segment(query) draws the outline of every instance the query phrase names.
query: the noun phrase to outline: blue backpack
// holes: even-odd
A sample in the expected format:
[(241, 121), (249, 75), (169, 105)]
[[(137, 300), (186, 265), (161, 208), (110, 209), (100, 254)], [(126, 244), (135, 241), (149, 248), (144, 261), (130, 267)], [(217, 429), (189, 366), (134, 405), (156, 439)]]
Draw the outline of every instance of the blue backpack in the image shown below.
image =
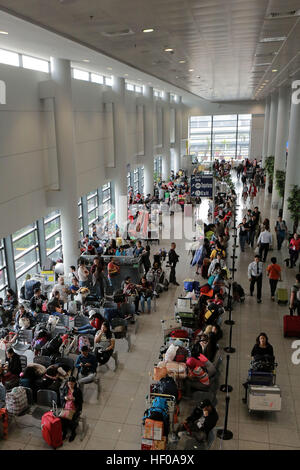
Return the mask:
[(146, 419), (150, 419), (158, 421), (163, 421), (164, 425), (164, 434), (167, 436), (169, 432), (169, 421), (168, 406), (167, 399), (160, 397), (156, 397), (153, 401), (151, 407), (145, 411), (143, 419), (143, 424), (145, 424)]

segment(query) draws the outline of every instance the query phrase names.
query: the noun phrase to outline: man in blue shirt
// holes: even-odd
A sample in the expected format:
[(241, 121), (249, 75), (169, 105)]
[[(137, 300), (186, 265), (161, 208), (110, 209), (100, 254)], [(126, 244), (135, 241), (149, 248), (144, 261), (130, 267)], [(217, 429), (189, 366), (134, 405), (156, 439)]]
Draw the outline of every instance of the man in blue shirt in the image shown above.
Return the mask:
[(82, 391), (84, 383), (89, 383), (93, 381), (96, 375), (97, 365), (97, 360), (95, 355), (89, 352), (88, 346), (82, 346), (81, 350), (81, 354), (78, 356), (76, 361), (75, 366), (78, 370), (79, 373), (78, 378), (78, 383)]

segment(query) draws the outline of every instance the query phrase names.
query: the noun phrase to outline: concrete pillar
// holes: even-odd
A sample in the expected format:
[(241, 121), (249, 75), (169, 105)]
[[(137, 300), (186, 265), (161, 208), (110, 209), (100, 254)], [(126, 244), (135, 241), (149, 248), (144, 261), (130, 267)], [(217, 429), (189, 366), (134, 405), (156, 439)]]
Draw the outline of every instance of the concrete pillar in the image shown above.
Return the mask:
[(300, 108), (299, 104), (291, 102), (290, 113), (289, 129), (288, 146), (288, 154), (286, 168), (285, 193), (284, 195), (283, 218), (285, 220), (290, 231), (293, 229), (293, 222), (290, 216), (288, 209), (288, 205), (287, 201), (290, 195), (291, 190), (293, 185), (300, 185), (300, 169), (299, 160), (300, 138)]
[(262, 160), (262, 166), (264, 166), (266, 155), (267, 157), (268, 141), (269, 123), (270, 113), (270, 109), (271, 99), (269, 95), (266, 100), (265, 111), (264, 131), (263, 140)]
[(54, 111), (56, 138), (58, 167), (59, 188), (57, 201), (61, 211), (62, 247), (65, 274), (69, 271), (69, 265), (77, 265), (78, 253), (78, 232), (79, 234), (77, 183), (74, 124), (72, 99), (71, 80), (71, 68), (69, 60), (55, 58), (51, 57), (50, 61), (51, 67), (51, 78), (55, 85), (55, 102)]
[(269, 123), (268, 143), (267, 152), (267, 157), (273, 155), (274, 157), (275, 153), (276, 133), (277, 122), (278, 100), (278, 92), (276, 91), (272, 93), (271, 98), (270, 114)]
[[(271, 98), (269, 125), (268, 139), (267, 156), (265, 157), (274, 156), (275, 154), (276, 130), (277, 124), (278, 97), (278, 92), (276, 91), (272, 93)], [(268, 187), (270, 179), (267, 173), (265, 189), (265, 198), (269, 197)], [(273, 186), (273, 192), (275, 189)], [(273, 185), (275, 184), (273, 181)]]
[(275, 153), (274, 170), (273, 181), (272, 204), (272, 208), (277, 209), (279, 205), (281, 199), (278, 192), (276, 188), (276, 171), (279, 170), (284, 171), (286, 164), (286, 143), (288, 138), (289, 126), (290, 93), (289, 87), (281, 87), (279, 91), (278, 106), (277, 121), (276, 134)]
[(116, 224), (122, 229), (127, 220), (127, 170), (128, 156), (127, 133), (125, 99), (125, 79), (122, 77), (115, 77), (113, 79), (113, 84), (112, 89), (114, 93), (113, 114), (114, 141), (115, 155), (115, 168), (112, 172), (115, 185), (115, 208)]
[(171, 157), (170, 152), (170, 92), (164, 92), (164, 96), (163, 119), (163, 144), (162, 167), (162, 180), (168, 181), (170, 177), (170, 161)]
[(146, 100), (144, 110), (144, 128), (145, 150), (145, 155), (143, 160), (144, 168), (144, 195), (153, 194), (153, 188), (154, 180), (153, 182), (154, 170), (154, 107), (153, 88), (147, 85), (143, 85), (143, 95)]
[(182, 108), (181, 110), (182, 102), (182, 97), (178, 95), (178, 100), (175, 111), (175, 141), (174, 154), (175, 158), (174, 165), (174, 170), (175, 174), (180, 168), (181, 154), (181, 150), (182, 128)]

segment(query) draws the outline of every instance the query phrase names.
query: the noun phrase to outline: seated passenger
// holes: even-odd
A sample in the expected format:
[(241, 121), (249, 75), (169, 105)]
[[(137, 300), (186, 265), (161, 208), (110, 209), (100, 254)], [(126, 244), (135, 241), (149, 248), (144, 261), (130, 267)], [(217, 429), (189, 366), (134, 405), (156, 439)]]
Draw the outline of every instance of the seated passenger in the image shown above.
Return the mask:
[(115, 344), (115, 340), (112, 336), (112, 332), (111, 332), (109, 323), (105, 320), (102, 324), (101, 329), (97, 333), (95, 337), (95, 343), (94, 341), (95, 351), (96, 357), (99, 364), (102, 365), (106, 364), (114, 351)]
[(63, 436), (63, 440), (66, 438), (68, 429), (72, 430), (69, 438), (69, 442), (71, 442), (75, 439), (76, 435), (76, 428), (78, 424), (78, 419), (82, 410), (82, 406), (83, 400), (82, 393), (80, 389), (77, 385), (75, 377), (71, 376), (61, 391), (61, 404), (63, 409), (60, 414), (60, 417), (62, 425)]
[(194, 409), (192, 414), (186, 419), (184, 423), (178, 426), (176, 433), (178, 437), (182, 437), (184, 435), (189, 435), (195, 438), (198, 442), (202, 442), (207, 440), (209, 432), (216, 426), (219, 417), (217, 411), (209, 400), (205, 399), (201, 404)]
[(35, 290), (34, 288), (34, 294), (32, 298), (30, 300), (30, 309), (34, 319), (37, 322), (41, 321), (42, 317), (42, 308), (43, 304), (47, 299), (45, 296), (41, 294), (41, 290), (40, 288), (36, 288)]
[(90, 310), (89, 315), (90, 323), (77, 328), (73, 328), (73, 332), (76, 334), (90, 334), (95, 335), (98, 330), (100, 330), (102, 325), (104, 321), (104, 319), (100, 313), (96, 313), (95, 310)]
[(48, 303), (47, 308), (49, 313), (53, 315), (57, 315), (61, 314), (66, 313), (63, 309), (64, 304), (60, 299), (60, 293), (59, 291), (55, 291), (53, 296)]
[(82, 389), (84, 384), (92, 382), (96, 375), (97, 365), (97, 360), (94, 354), (90, 353), (88, 346), (83, 346), (80, 355), (78, 355), (75, 366), (78, 370), (78, 380), (79, 388)]
[(54, 295), (54, 292), (57, 291), (60, 293), (60, 299), (63, 303), (64, 304), (68, 302), (68, 286), (65, 285), (63, 276), (60, 276), (58, 279), (58, 283), (54, 285), (52, 292), (52, 295)]
[(20, 307), (16, 314), (15, 321), (14, 329), (15, 331), (19, 331), (21, 329), (27, 329), (31, 328), (34, 324), (34, 322), (32, 314), (26, 310), (24, 305), (20, 305)]
[(192, 390), (199, 390), (204, 391), (209, 390), (210, 382), (208, 373), (205, 371), (201, 365), (203, 363), (193, 357), (187, 358), (186, 364), (189, 369), (188, 373), (188, 377), (186, 378), (184, 386), (185, 386), (185, 391), (184, 396), (190, 396)]
[(10, 381), (14, 379), (18, 379), (20, 374), (22, 371), (20, 356), (14, 352), (13, 348), (9, 347), (6, 352), (7, 362), (6, 364), (0, 367), (0, 378), (2, 379), (2, 383), (6, 384), (5, 383)]

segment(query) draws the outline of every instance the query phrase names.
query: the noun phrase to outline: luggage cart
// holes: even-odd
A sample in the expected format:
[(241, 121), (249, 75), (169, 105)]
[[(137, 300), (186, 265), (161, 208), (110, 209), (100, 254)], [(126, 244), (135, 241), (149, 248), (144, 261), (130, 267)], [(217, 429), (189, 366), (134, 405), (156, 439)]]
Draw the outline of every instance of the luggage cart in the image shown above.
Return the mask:
[(164, 448), (154, 447), (154, 442), (158, 442), (153, 439), (145, 439), (144, 434), (144, 425), (142, 424), (141, 432), (142, 442), (141, 446), (142, 450), (166, 450), (171, 443), (175, 440), (174, 431), (174, 420), (176, 408), (176, 400), (175, 396), (171, 395), (163, 394), (151, 393), (146, 396), (146, 407), (147, 409), (151, 407), (154, 398), (159, 397), (167, 399), (169, 420), (169, 431), (168, 436), (166, 439), (166, 447)]

